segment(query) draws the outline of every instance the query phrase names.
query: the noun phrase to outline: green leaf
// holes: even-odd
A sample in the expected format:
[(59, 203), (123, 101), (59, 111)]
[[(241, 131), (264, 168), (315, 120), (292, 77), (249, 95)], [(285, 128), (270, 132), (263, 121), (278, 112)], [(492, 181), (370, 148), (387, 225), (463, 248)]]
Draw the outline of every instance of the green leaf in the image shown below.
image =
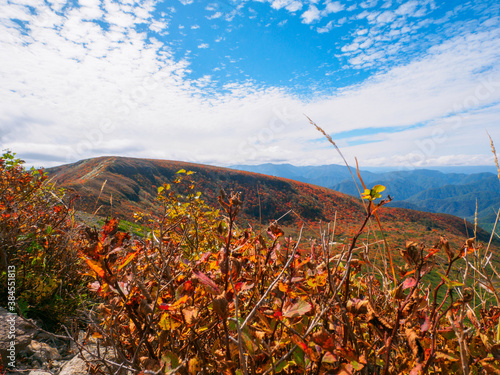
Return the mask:
[(359, 371), (365, 366), (356, 361), (351, 361), (350, 363), (354, 370)]
[(29, 310), (29, 306), (28, 302), (23, 299), (20, 299), (17, 301), (19, 309), (21, 316), (26, 316), (26, 315)]
[(381, 196), (380, 192), (384, 191), (386, 188), (385, 186), (381, 185), (376, 185), (371, 189), (365, 189), (364, 193), (362, 194), (362, 198), (365, 199), (372, 201), (378, 198), (381, 198)]
[(372, 188), (372, 192), (377, 193), (379, 193), (385, 190), (386, 188), (385, 186), (381, 185), (376, 185)]
[(464, 286), (464, 284), (459, 282), (450, 280), (448, 277), (438, 272), (436, 272), (444, 281), (448, 288), (451, 289), (451, 288)]
[(290, 363), (286, 361), (283, 361), (275, 368), (275, 372), (278, 373), (282, 371), (288, 367), (289, 367)]
[(299, 346), (297, 349), (293, 351), (293, 356), (294, 360), (297, 364), (299, 366), (302, 368), (305, 368), (304, 353), (304, 352)]
[(162, 354), (161, 360), (165, 365), (165, 370), (169, 370), (174, 369), (179, 366), (179, 360), (176, 354), (168, 351)]

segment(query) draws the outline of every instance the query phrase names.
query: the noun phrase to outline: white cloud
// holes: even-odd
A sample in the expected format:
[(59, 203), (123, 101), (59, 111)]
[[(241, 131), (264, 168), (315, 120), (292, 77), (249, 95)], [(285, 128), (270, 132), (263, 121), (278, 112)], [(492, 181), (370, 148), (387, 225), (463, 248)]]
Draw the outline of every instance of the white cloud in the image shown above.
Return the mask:
[(206, 18), (210, 20), (217, 19), (221, 17), (222, 17), (223, 14), (221, 12), (217, 12), (211, 15), (206, 17)]
[[(322, 136), (306, 123), (304, 112), (332, 135), (355, 129), (374, 128), (406, 129), (398, 132), (382, 131), (372, 138), (379, 142), (354, 146), (348, 145), (355, 137), (338, 140), (350, 162), (357, 156), (362, 166), (375, 165), (427, 165), (443, 163), (483, 164), (491, 161), (488, 138), (482, 132), (485, 127), (496, 142), (500, 142), (500, 66), (498, 62), (500, 32), (493, 28), (464, 33), (421, 53), (418, 59), (379, 74), (358, 85), (341, 89), (333, 96), (313, 98), (306, 103), (278, 88), (260, 86), (251, 81), (226, 84), (224, 94), (211, 91), (214, 78), (207, 75), (197, 80), (189, 79), (189, 63), (174, 58), (168, 47), (135, 30), (137, 22), (145, 22), (151, 29), (153, 8), (142, 4), (136, 13), (128, 4), (111, 7), (113, 24), (106, 30), (94, 22), (83, 21), (96, 9), (89, 1), (84, 9), (70, 9), (60, 16), (40, 1), (33, 16), (27, 8), (13, 4), (0, 4), (0, 78), (0, 141), (2, 149), (10, 147), (29, 162), (48, 166), (104, 154), (175, 159), (224, 165), (279, 161), (301, 165), (341, 162), (329, 144), (315, 141)], [(354, 50), (369, 49), (358, 54), (358, 64), (372, 63), (380, 51), (371, 47), (381, 35), (373, 34), (371, 24), (369, 32), (355, 33), (345, 48)], [(6, 14), (29, 20), (30, 28), (21, 33), (18, 25), (4, 19)], [(102, 11), (96, 17), (109, 17)]]
[(303, 20), (302, 22), (306, 24), (310, 24), (317, 21), (321, 19), (320, 13), (317, 7), (313, 5), (310, 5), (307, 11), (306, 11), (300, 16)]
[(153, 20), (150, 24), (149, 27), (149, 29), (156, 32), (161, 33), (166, 31), (168, 27), (168, 23), (164, 21)]
[(300, 10), (301, 8), (302, 10), (303, 4), (299, 1), (291, 1), (287, 6), (286, 4), (286, 9), (290, 12), (295, 12)]
[(341, 2), (337, 1), (332, 2), (328, 1), (323, 12), (326, 14), (335, 13), (339, 12), (345, 9), (345, 7)]
[(390, 11), (386, 11), (378, 15), (376, 19), (378, 23), (384, 23), (382, 24), (389, 23), (395, 20), (396, 17), (394, 13)]
[(395, 13), (399, 15), (403, 15), (412, 16), (416, 9), (418, 5), (418, 1), (408, 1), (408, 2), (401, 4), (395, 12)]
[(317, 30), (317, 32), (321, 34), (321, 33), (325, 33), (331, 31), (333, 27), (333, 21), (329, 21), (324, 27), (319, 27)]
[(201, 49), (205, 49), (209, 48), (209, 44), (207, 43), (202, 43), (198, 45), (198, 48)]
[(357, 50), (360, 47), (358, 43), (353, 43), (342, 47), (341, 50), (343, 52), (348, 52)]
[(194, 29), (198, 29), (201, 27), (198, 25), (193, 25), (192, 24), (191, 29), (196, 30)]

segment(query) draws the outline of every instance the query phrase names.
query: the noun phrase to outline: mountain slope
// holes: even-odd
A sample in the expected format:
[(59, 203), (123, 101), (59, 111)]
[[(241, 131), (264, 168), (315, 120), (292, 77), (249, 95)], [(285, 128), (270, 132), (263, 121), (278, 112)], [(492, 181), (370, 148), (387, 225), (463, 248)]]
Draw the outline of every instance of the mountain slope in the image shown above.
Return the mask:
[[(442, 171), (426, 169), (420, 169), (408, 171), (385, 171), (376, 173), (361, 170), (361, 175), (366, 184), (372, 186), (378, 184), (386, 186), (386, 192), (394, 198), (392, 205), (403, 208), (408, 208), (431, 212), (437, 212), (450, 214), (470, 220), (474, 220), (477, 198), (478, 206), (478, 222), (490, 230), (496, 218), (496, 213), (500, 206), (500, 201), (498, 197), (500, 190), (500, 182), (495, 174), (482, 171), (489, 170), (494, 171), (494, 167), (489, 168), (485, 167), (468, 168), (450, 167)], [(359, 198), (358, 187), (354, 183), (347, 167), (338, 165), (298, 167), (290, 165), (265, 164), (253, 166), (234, 166), (246, 170), (267, 173), (277, 176), (293, 178), (305, 182), (330, 188)]]
[[(258, 223), (260, 219), (264, 225), (270, 221), (285, 215), (279, 222), (285, 225), (298, 226), (304, 222), (308, 224), (321, 221), (336, 221), (336, 233), (339, 238), (348, 238), (355, 232), (361, 223), (365, 212), (361, 201), (351, 196), (325, 188), (287, 179), (211, 166), (173, 161), (125, 158), (121, 157), (101, 157), (48, 169), (49, 173), (60, 186), (75, 190), (81, 197), (77, 203), (79, 209), (89, 212), (94, 212), (98, 206), (102, 206), (99, 213), (105, 215), (115, 215), (130, 219), (133, 212), (146, 210), (154, 212), (157, 207), (156, 196), (158, 187), (173, 180), (178, 170), (183, 169), (195, 172), (191, 177), (197, 191), (201, 191), (205, 200), (215, 206), (220, 189), (240, 191), (242, 195), (243, 205), (241, 218), (252, 223)], [(398, 245), (402, 245), (405, 240), (421, 240), (433, 244), (440, 234), (444, 234), (451, 238), (457, 245), (462, 243), (464, 238), (474, 230), (469, 223), (467, 229), (462, 220), (453, 216), (385, 207), (379, 211), (387, 235)], [(479, 231), (480, 240), (487, 241), (489, 237), (485, 231)]]

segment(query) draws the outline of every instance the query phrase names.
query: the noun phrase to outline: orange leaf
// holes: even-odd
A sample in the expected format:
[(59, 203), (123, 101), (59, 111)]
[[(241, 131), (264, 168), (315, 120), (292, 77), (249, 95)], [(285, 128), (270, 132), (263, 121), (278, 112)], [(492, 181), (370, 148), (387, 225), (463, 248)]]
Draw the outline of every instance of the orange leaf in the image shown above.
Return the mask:
[(432, 249), (427, 250), (429, 254), (425, 256), (424, 260), (435, 254), (440, 250), (435, 248), (430, 248)]
[(171, 305), (164, 303), (162, 303), (159, 307), (160, 309), (165, 310), (171, 311), (177, 309), (188, 300), (189, 296), (187, 295), (185, 295)]
[(85, 258), (86, 263), (88, 264), (90, 268), (94, 271), (102, 278), (106, 277), (105, 276), (105, 271), (95, 262), (87, 258)]
[(104, 238), (108, 235), (114, 233), (118, 227), (118, 220), (117, 218), (113, 218), (111, 219), (106, 221), (102, 228), (102, 233)]

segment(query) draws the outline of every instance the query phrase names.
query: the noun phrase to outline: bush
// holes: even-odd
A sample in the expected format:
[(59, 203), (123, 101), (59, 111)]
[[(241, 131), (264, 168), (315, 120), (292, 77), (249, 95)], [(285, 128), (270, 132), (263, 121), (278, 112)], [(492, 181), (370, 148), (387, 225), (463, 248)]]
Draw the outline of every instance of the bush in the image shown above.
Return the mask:
[[(134, 239), (127, 233), (119, 231), (117, 219), (108, 220), (100, 232), (86, 230), (82, 257), (94, 274), (95, 280), (89, 286), (104, 302), (89, 315), (93, 323), (89, 334), (114, 352), (116, 359), (112, 362), (100, 357), (102, 372), (116, 373), (118, 362), (122, 368), (136, 373), (191, 374), (415, 374), (428, 373), (499, 373), (500, 347), (496, 336), (499, 325), (498, 303), (488, 304), (476, 287), (479, 281), (497, 296), (489, 274), (491, 270), (469, 258), (479, 251), (474, 239), (469, 239), (460, 249), (452, 249), (444, 237), (432, 248), (410, 241), (401, 251), (405, 264), (386, 272), (370, 261), (368, 253), (357, 250), (356, 242), (369, 220), (386, 201), (375, 202), (382, 187), (365, 190), (364, 198), (368, 200), (366, 218), (348, 245), (335, 249), (331, 247), (331, 233), (324, 232), (319, 240), (306, 245), (299, 239), (284, 238), (283, 232), (275, 222), (269, 226), (266, 237), (249, 229), (238, 229), (234, 222), (242, 204), (237, 194), (226, 195), (222, 192), (219, 198), (223, 216), (204, 204), (199, 193), (174, 193), (167, 184), (158, 190), (163, 209), (158, 217), (140, 215), (148, 229), (145, 238)], [(450, 280), (452, 267), (467, 256), (484, 275), (473, 280), (472, 288), (464, 284), (469, 281), (466, 269), (462, 282)], [(423, 279), (435, 266), (437, 253), (449, 260), (437, 285), (433, 287)], [(480, 309), (473, 304), (477, 297), (482, 304)]]
[(81, 300), (86, 294), (84, 277), (81, 273), (82, 263), (71, 243), (71, 234), (76, 230), (69, 202), (63, 202), (64, 192), (50, 184), (44, 171), (35, 169), (27, 170), (23, 168), (23, 161), (15, 157), (14, 153), (7, 150), (0, 159), (0, 300), (5, 308), (8, 300), (7, 280), (8, 276), (7, 269), (15, 268), (15, 294), (18, 312), (24, 316), (42, 321), (47, 329), (56, 329), (58, 324), (66, 321), (74, 315)]

